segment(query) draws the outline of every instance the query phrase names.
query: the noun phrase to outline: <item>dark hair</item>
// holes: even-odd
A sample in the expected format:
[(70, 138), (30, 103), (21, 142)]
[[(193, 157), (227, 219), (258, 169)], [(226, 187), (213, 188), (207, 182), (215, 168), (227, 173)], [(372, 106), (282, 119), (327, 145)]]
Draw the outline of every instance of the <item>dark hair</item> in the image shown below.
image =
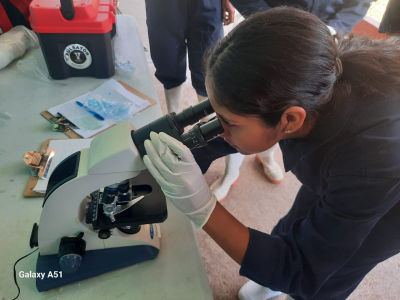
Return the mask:
[(376, 93), (386, 93), (400, 86), (400, 38), (394, 37), (386, 41), (372, 40), (366, 37), (350, 35), (336, 43), (325, 24), (312, 14), (298, 9), (286, 7), (277, 7), (254, 15), (241, 23), (205, 55), (205, 74), (211, 78), (213, 90), (218, 103), (234, 113), (243, 116), (256, 116), (262, 119), (266, 125), (274, 127), (278, 124), (284, 111), (291, 106), (299, 106), (305, 109), (308, 116), (312, 115), (317, 116), (333, 103), (350, 96), (362, 97)]

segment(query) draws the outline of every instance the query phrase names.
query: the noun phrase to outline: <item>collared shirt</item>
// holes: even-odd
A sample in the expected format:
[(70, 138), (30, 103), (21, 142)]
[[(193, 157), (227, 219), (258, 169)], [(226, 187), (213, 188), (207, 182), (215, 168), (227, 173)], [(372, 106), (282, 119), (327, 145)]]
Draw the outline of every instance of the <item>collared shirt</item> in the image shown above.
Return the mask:
[(280, 142), (286, 172), (291, 170), (303, 185), (292, 208), (286, 216), (281, 219), (270, 235), (250, 229), (250, 240), (240, 273), (260, 284), (289, 294), (296, 299), (346, 299), (370, 270), (378, 263), (400, 252), (400, 94), (394, 95), (372, 97), (355, 100), (351, 99), (338, 103), (332, 113), (318, 121), (308, 137), (302, 140), (288, 139)]

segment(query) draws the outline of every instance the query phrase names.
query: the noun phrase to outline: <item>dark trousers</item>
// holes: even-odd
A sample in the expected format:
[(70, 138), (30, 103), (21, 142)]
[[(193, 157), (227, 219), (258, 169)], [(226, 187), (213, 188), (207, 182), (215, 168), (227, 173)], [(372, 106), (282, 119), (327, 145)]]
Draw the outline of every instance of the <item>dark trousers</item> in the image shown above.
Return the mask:
[(203, 58), (205, 51), (223, 37), (223, 32), (221, 0), (146, 0), (146, 8), (148, 31), (151, 55), (153, 61), (156, 68), (155, 76), (163, 84), (165, 89), (170, 89), (178, 86), (185, 82), (186, 78), (186, 70), (187, 62), (186, 55), (188, 55), (189, 67), (191, 74), (192, 84), (197, 93), (203, 96), (207, 96), (205, 85), (205, 78), (203, 74)]
[(246, 18), (250, 16), (250, 15), (260, 11), (267, 10), (269, 7), (264, 0), (230, 0), (230, 1), (237, 11), (239, 11), (242, 16)]

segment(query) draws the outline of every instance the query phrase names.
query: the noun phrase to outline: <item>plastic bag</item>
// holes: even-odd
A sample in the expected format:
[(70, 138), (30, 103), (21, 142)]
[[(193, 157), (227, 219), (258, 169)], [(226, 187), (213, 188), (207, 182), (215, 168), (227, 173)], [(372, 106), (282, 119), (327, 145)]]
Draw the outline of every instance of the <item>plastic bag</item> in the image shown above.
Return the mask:
[(130, 59), (126, 57), (122, 54), (123, 52), (117, 45), (116, 47), (114, 42), (115, 50), (115, 65), (116, 73), (123, 76), (128, 77), (133, 77), (135, 72), (136, 68)]
[(13, 28), (7, 32), (0, 36), (0, 70), (6, 66), (15, 59), (23, 55), (27, 49), (32, 48), (36, 48), (40, 45), (38, 39), (36, 35), (33, 31), (28, 29), (24, 26), (20, 25)]
[(1, 110), (0, 111), (0, 128), (2, 128), (8, 126), (8, 123), (7, 122), (2, 119), (4, 119), (8, 121), (12, 119), (12, 115), (5, 111)]
[(135, 69), (134, 65), (132, 64), (130, 60), (125, 60), (121, 57), (120, 56), (116, 56), (115, 65), (117, 73), (123, 76), (127, 77), (131, 77), (134, 75)]
[(106, 97), (94, 93), (90, 93), (83, 104), (88, 108), (93, 111), (99, 114), (100, 116), (120, 122), (127, 120), (129, 120), (132, 115), (136, 112), (134, 103), (129, 101), (117, 100), (112, 98), (111, 93)]
[[(1, 110), (0, 111), (0, 128), (2, 128), (8, 126), (7, 122), (1, 119), (4, 119), (8, 121), (12, 119), (12, 115), (5, 111)], [(7, 152), (6, 148), (2, 147), (0, 147), (0, 155), (3, 155), (7, 153)]]
[(132, 50), (132, 44), (131, 40), (123, 37), (129, 37), (129, 32), (126, 27), (119, 25), (117, 27), (117, 36), (120, 38), (114, 38), (113, 42), (114, 46), (115, 69), (117, 74), (127, 77), (133, 77), (138, 70), (137, 67), (133, 63), (135, 58), (134, 54)]
[(63, 86), (67, 85), (50, 79), (49, 80), (49, 75), (45, 73), (42, 69), (40, 69), (35, 58), (31, 56), (25, 59), (17, 61), (17, 67), (20, 71), (29, 76), (42, 81), (45, 82)]
[(5, 119), (10, 120), (12, 119), (12, 115), (5, 111), (1, 110), (0, 111), (0, 118), (1, 118)]

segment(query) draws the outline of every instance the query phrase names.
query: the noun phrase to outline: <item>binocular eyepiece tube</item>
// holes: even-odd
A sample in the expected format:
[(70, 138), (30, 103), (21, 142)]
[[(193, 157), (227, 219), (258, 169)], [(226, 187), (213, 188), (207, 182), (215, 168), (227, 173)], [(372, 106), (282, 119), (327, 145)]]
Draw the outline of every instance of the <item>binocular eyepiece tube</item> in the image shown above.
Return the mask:
[(199, 122), (199, 120), (213, 113), (214, 111), (208, 99), (194, 106), (190, 106), (190, 107), (177, 114), (173, 113), (168, 114), (137, 130), (131, 132), (132, 138), (142, 158), (146, 153), (144, 146), (144, 141), (150, 138), (150, 132), (154, 132), (158, 133), (163, 132), (179, 140), (183, 143), (190, 149), (198, 148), (207, 144), (207, 142), (217, 137), (224, 132), (223, 128), (219, 120), (215, 118), (204, 124), (198, 124), (191, 129), (188, 133), (184, 134), (184, 127), (195, 124)]
[(187, 133), (182, 135), (181, 138), (182, 143), (186, 145), (190, 149), (198, 148), (206, 145), (208, 141), (209, 141), (217, 137), (224, 132), (223, 128), (220, 122), (217, 118), (215, 118), (204, 124), (195, 126)]
[(201, 119), (213, 113), (214, 111), (211, 105), (209, 100), (207, 99), (194, 106), (191, 106), (187, 108), (181, 112), (176, 114), (176, 120), (181, 127), (184, 128), (190, 125), (192, 125), (196, 123)]
[[(206, 123), (205, 124), (197, 125), (191, 129), (188, 133), (181, 135), (181, 142), (186, 145), (190, 149), (198, 148), (207, 144), (207, 142), (215, 138), (224, 132), (223, 128), (220, 122), (217, 118), (213, 118), (213, 119)], [(197, 123), (200, 119), (213, 113), (214, 111), (208, 99), (204, 101), (192, 107), (192, 106), (184, 110), (180, 113), (176, 115), (176, 119), (181, 127), (185, 127)]]

